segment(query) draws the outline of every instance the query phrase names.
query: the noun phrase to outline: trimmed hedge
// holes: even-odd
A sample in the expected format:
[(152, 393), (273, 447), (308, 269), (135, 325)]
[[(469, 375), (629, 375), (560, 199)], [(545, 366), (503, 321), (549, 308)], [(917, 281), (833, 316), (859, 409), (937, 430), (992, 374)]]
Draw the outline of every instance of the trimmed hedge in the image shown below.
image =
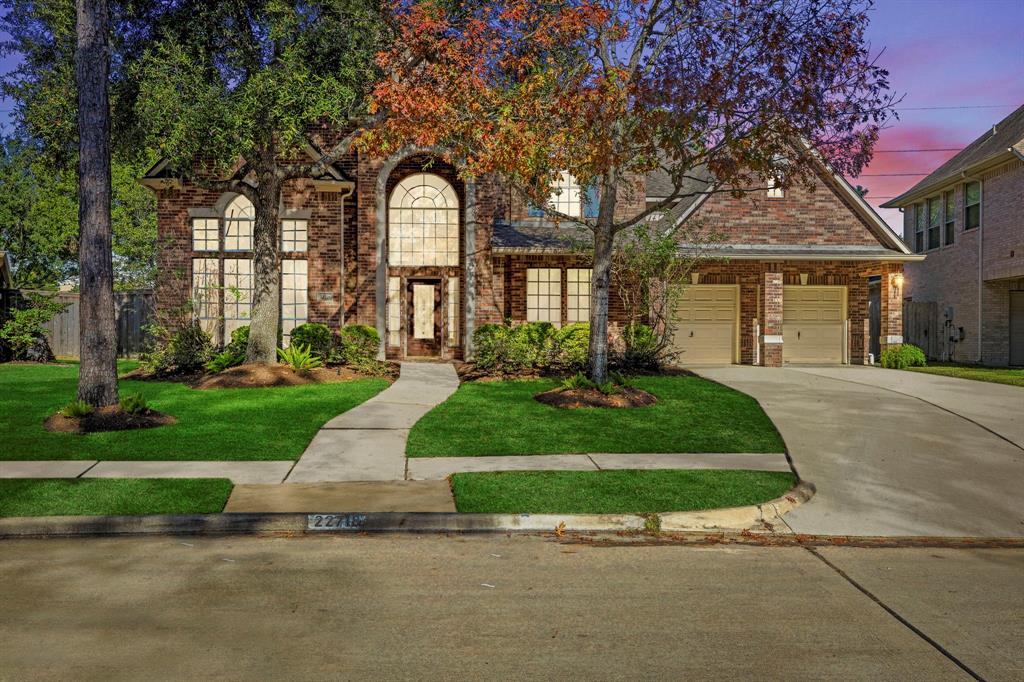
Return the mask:
[(881, 366), (885, 368), (898, 369), (903, 369), (909, 367), (921, 367), (926, 366), (926, 357), (923, 351), (918, 347), (911, 344), (901, 344), (886, 348), (881, 354), (880, 359)]
[(332, 333), (327, 325), (320, 323), (305, 323), (295, 327), (291, 333), (290, 341), (291, 345), (303, 346), (307, 348), (311, 354), (322, 362), (326, 362), (329, 358), (333, 347)]

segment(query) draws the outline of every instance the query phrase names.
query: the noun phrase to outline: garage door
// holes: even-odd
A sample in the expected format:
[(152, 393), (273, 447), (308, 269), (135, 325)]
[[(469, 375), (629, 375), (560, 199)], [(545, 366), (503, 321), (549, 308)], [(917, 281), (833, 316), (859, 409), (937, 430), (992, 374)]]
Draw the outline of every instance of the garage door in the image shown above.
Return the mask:
[(844, 330), (846, 299), (846, 288), (841, 286), (785, 286), (783, 293), (783, 361), (793, 363), (843, 363), (846, 340)]
[(672, 337), (672, 348), (678, 355), (675, 361), (681, 365), (704, 364), (727, 364), (736, 362), (736, 323), (738, 311), (739, 289), (738, 285), (693, 285), (686, 288), (676, 313)]

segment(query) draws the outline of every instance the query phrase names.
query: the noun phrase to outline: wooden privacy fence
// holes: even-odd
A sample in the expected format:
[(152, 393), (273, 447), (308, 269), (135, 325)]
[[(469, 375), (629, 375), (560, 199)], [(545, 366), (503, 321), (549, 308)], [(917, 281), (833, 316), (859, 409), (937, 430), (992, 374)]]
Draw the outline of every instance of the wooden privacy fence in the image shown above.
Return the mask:
[[(144, 339), (143, 327), (150, 322), (153, 315), (154, 298), (152, 290), (115, 291), (115, 321), (117, 336), (117, 353), (119, 357), (129, 357), (137, 354), (143, 349)], [(49, 342), (54, 354), (59, 357), (77, 358), (80, 353), (79, 338), (80, 316), (79, 293), (59, 291), (56, 295), (58, 301), (66, 305), (66, 309), (51, 320), (46, 326), (49, 332)], [(30, 294), (53, 295), (53, 292), (37, 291), (15, 291), (7, 290), (4, 304), (4, 308), (23, 307), (28, 303), (25, 297)]]
[(938, 359), (940, 352), (940, 329), (938, 317), (938, 304), (934, 302), (923, 302), (905, 301), (903, 309), (903, 336), (905, 342), (920, 347), (928, 359)]

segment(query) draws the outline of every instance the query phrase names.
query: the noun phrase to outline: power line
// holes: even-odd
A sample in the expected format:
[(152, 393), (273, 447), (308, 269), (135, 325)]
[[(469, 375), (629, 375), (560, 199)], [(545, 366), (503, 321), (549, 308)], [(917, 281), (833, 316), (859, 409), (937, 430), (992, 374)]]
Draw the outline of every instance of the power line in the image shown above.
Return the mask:
[(917, 107), (894, 107), (899, 111), (913, 111), (936, 110), (956, 110), (979, 109), (991, 109), (1017, 107), (1021, 105), (1015, 104), (999, 104), (997, 105), (974, 105), (952, 106), (939, 106)]
[(916, 176), (925, 176), (931, 174), (928, 172), (924, 172), (922, 173), (880, 173), (874, 174), (868, 173), (862, 174), (857, 177), (893, 177)]
[(923, 149), (898, 149), (872, 150), (876, 153), (905, 153), (928, 152), (938, 152), (957, 151), (961, 151), (963, 148), (929, 148)]

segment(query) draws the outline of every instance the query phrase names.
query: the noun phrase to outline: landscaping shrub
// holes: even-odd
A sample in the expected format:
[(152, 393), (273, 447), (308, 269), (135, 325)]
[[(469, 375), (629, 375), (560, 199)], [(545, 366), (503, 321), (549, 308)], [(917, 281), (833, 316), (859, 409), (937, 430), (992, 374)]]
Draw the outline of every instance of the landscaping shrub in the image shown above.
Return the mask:
[(85, 417), (91, 414), (93, 410), (92, 406), (84, 400), (76, 400), (70, 402), (59, 411), (63, 416), (70, 418), (78, 418)]
[(612, 361), (615, 366), (626, 371), (637, 371), (657, 369), (660, 365), (661, 343), (654, 331), (650, 326), (640, 323), (629, 323), (622, 330), (622, 350), (614, 355)]
[(331, 332), (327, 325), (319, 323), (304, 323), (294, 328), (291, 333), (291, 345), (297, 345), (306, 346), (314, 356), (325, 362), (329, 359), (334, 343)]
[(47, 338), (47, 332), (44, 325), (65, 309), (66, 305), (57, 301), (56, 296), (48, 296), (29, 294), (28, 298), (30, 302), (29, 308), (10, 310), (10, 317), (0, 327), (0, 341), (10, 349), (11, 358), (19, 360), (30, 360), (40, 362), (48, 362), (54, 359)]
[(211, 360), (205, 364), (205, 368), (207, 372), (215, 374), (225, 371), (225, 370), (243, 363), (245, 358), (244, 352), (236, 354), (228, 349), (222, 352), (215, 354)]
[(343, 364), (363, 369), (372, 369), (375, 364), (380, 344), (380, 337), (375, 328), (368, 325), (355, 324), (342, 327), (333, 338), (332, 348), (328, 355), (330, 363)]
[(231, 339), (224, 350), (230, 352), (234, 355), (240, 355), (243, 361), (247, 350), (250, 330), (250, 325), (245, 325), (235, 329), (231, 333)]
[(477, 328), (474, 333), (475, 360), (477, 367), (486, 370), (492, 370), (513, 373), (534, 367), (539, 355), (538, 350), (530, 345), (530, 338), (541, 338), (544, 334), (538, 329), (519, 331), (529, 325), (523, 325), (517, 328), (505, 325), (485, 324)]
[(157, 374), (184, 373), (200, 370), (210, 361), (213, 351), (210, 335), (204, 331), (197, 319), (187, 323), (179, 330), (173, 334), (160, 325), (148, 325), (146, 330), (151, 339), (149, 349), (140, 355), (140, 360), (144, 367)]
[(881, 353), (880, 362), (883, 368), (902, 369), (909, 367), (921, 367), (926, 366), (926, 358), (923, 351), (918, 347), (911, 344), (901, 344), (888, 347)]
[(128, 414), (138, 415), (145, 414), (149, 411), (149, 407), (142, 393), (137, 392), (120, 397), (119, 401), (121, 409)]
[(287, 349), (277, 349), (278, 356), (281, 362), (291, 367), (296, 372), (303, 372), (320, 367), (323, 364), (320, 358), (314, 355), (308, 346), (296, 344), (291, 344)]
[(587, 389), (596, 388), (596, 384), (592, 381), (582, 372), (577, 373), (568, 377), (562, 381), (561, 386), (562, 390)]
[(555, 335), (551, 366), (560, 371), (576, 373), (585, 370), (588, 364), (588, 355), (590, 328), (589, 323), (574, 323), (560, 329)]

